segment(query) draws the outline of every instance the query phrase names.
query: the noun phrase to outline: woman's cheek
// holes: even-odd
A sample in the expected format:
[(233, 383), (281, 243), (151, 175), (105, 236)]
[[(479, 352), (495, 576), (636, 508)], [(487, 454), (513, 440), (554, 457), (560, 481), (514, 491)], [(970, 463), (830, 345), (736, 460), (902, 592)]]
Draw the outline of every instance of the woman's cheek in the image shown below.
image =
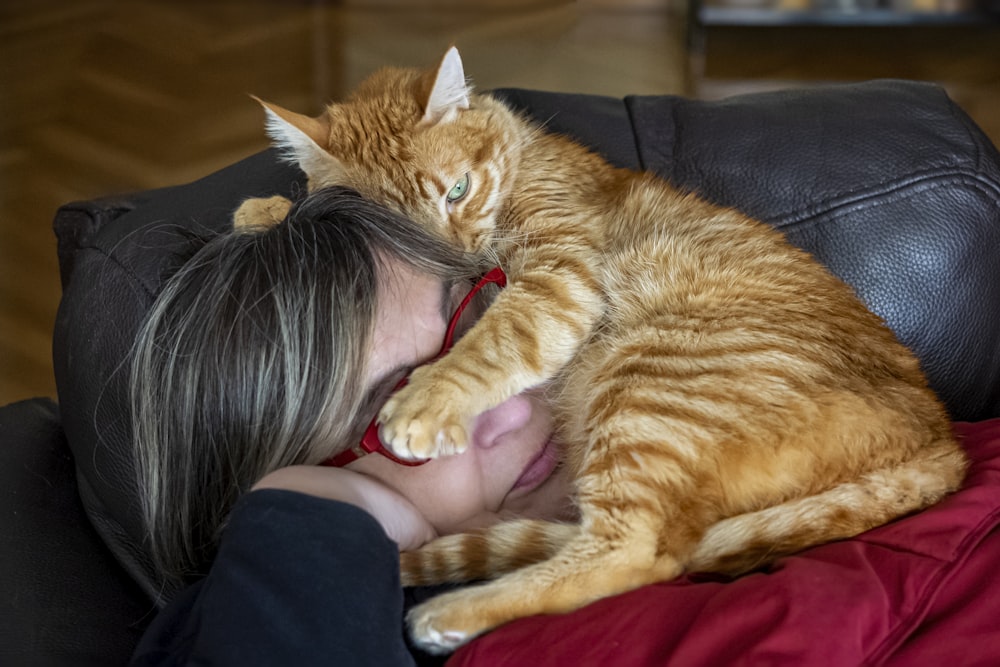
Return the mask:
[(479, 522), (481, 516), (491, 514), (491, 509), (485, 496), (480, 478), (473, 475), (465, 475), (460, 477), (451, 477), (425, 489), (420, 500), (414, 502), (440, 535), (455, 533), (465, 529)]

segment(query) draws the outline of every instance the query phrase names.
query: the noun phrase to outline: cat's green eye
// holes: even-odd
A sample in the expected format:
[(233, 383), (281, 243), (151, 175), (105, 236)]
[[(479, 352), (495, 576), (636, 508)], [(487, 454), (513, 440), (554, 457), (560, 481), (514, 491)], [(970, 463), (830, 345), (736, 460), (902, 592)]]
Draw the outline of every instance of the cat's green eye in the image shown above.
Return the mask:
[(447, 194), (446, 197), (448, 203), (452, 204), (462, 199), (469, 191), (471, 184), (470, 176), (467, 172), (451, 189)]

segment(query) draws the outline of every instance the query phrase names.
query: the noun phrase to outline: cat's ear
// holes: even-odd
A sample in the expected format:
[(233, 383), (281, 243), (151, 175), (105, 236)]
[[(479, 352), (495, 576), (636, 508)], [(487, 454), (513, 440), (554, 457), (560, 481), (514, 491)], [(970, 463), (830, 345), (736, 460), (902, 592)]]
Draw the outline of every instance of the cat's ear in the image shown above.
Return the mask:
[(266, 115), (266, 131), (286, 159), (295, 163), (306, 173), (314, 187), (339, 182), (338, 174), (343, 171), (339, 161), (330, 152), (330, 126), (328, 117), (325, 113), (317, 119), (293, 112), (255, 97), (252, 97), (264, 108)]
[(456, 116), (458, 112), (469, 108), (469, 87), (466, 82), (463, 65), (457, 48), (452, 46), (445, 54), (439, 66), (427, 97), (424, 115), (420, 125), (428, 126), (451, 120)]

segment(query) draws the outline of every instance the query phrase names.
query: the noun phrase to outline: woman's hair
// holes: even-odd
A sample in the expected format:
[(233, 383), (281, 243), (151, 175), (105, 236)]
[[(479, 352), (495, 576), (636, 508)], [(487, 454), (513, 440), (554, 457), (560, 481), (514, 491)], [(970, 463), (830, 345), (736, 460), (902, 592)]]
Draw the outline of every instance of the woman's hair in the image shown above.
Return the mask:
[(316, 192), (293, 207), (283, 223), (257, 229), (230, 231), (212, 238), (166, 282), (139, 334), (131, 371), (133, 426), (139, 488), (153, 559), (165, 580), (176, 582), (203, 571), (214, 555), (223, 526), (236, 499), (267, 473), (292, 464), (316, 464), (346, 447), (360, 434), (358, 411), (375, 312), (380, 257), (394, 257), (443, 280), (468, 277), (477, 270), (472, 261), (405, 218), (361, 198), (357, 193), (341, 187)]

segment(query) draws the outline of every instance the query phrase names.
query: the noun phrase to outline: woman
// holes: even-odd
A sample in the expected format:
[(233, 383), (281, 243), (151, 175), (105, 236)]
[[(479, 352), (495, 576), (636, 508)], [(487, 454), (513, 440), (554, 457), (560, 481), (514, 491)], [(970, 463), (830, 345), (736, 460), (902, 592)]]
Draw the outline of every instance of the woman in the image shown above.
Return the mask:
[[(402, 637), (402, 596), (398, 579), (398, 549), (413, 549), (434, 537), (493, 522), (506, 515), (556, 518), (570, 514), (566, 484), (554, 455), (552, 419), (540, 391), (518, 396), (479, 416), (471, 426), (472, 444), (465, 453), (412, 466), (394, 459), (378, 442), (360, 457), (336, 455), (356, 448), (382, 403), (412, 369), (439, 354), (450, 322), (482, 268), (414, 224), (341, 188), (317, 192), (294, 207), (284, 222), (265, 228), (235, 231), (212, 239), (172, 277), (154, 306), (137, 343), (132, 379), (139, 477), (153, 555), (166, 581), (190, 580), (204, 572), (219, 552), (209, 575), (177, 597), (151, 627), (135, 655), (138, 665), (180, 662), (291, 664), (403, 664), (411, 659)], [(485, 301), (475, 298), (458, 319), (459, 336)], [(317, 466), (352, 459), (342, 467)]]

